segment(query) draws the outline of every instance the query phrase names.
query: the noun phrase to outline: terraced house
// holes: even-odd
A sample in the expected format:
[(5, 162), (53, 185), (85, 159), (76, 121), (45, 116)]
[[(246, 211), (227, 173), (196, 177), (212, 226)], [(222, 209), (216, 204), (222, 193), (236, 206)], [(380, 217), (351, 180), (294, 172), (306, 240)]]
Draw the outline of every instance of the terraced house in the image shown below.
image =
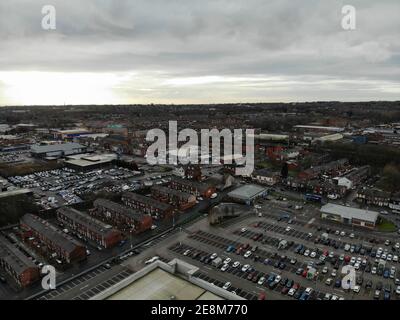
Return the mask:
[(25, 214), (20, 220), (20, 225), (23, 232), (23, 237), (26, 238), (34, 237), (40, 240), (42, 246), (46, 246), (46, 253), (50, 255), (57, 254), (57, 256), (63, 259), (68, 263), (79, 261), (86, 259), (86, 248), (79, 242), (40, 217), (30, 214)]
[(17, 248), (10, 243), (2, 236), (0, 236), (0, 265), (1, 269), (5, 270), (15, 281), (20, 287), (26, 287), (38, 280), (40, 276), (39, 269), (34, 263)]
[(112, 228), (112, 226), (96, 219), (75, 209), (68, 207), (63, 207), (57, 210), (57, 219), (70, 229), (76, 232), (81, 236), (86, 239), (91, 240), (95, 242), (99, 245), (105, 248), (109, 248), (114, 246), (119, 243), (122, 239), (122, 235), (120, 231)]
[(162, 186), (157, 185), (152, 187), (151, 191), (154, 198), (159, 200), (170, 204), (180, 209), (180, 210), (184, 210), (194, 206), (196, 203), (196, 197), (192, 194), (173, 189)]
[(174, 212), (174, 207), (168, 204), (159, 201), (149, 197), (134, 193), (130, 192), (125, 192), (122, 196), (122, 200), (125, 205), (132, 208), (136, 209), (143, 213), (150, 215), (155, 219), (163, 219), (171, 216)]
[(150, 229), (152, 225), (153, 221), (152, 217), (148, 215), (141, 213), (130, 208), (109, 200), (105, 199), (97, 199), (94, 203), (94, 208), (90, 212), (90, 214), (116, 227), (122, 231), (131, 232), (137, 234), (145, 231)]

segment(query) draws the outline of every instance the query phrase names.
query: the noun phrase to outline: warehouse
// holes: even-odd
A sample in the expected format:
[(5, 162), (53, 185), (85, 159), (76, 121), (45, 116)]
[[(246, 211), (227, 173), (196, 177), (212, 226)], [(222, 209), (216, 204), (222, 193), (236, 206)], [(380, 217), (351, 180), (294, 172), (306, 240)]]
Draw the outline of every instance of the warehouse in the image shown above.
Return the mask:
[(172, 189), (174, 189), (185, 192), (190, 193), (196, 196), (197, 197), (202, 196), (200, 197), (210, 198), (212, 194), (216, 191), (215, 187), (211, 186), (207, 184), (195, 181), (183, 179), (178, 177), (173, 177), (169, 185)]
[(93, 155), (87, 154), (81, 154), (69, 156), (65, 162), (66, 166), (79, 172), (88, 171), (101, 168), (108, 167), (112, 165), (112, 161), (117, 159), (117, 155), (113, 153), (109, 154), (97, 154)]
[(228, 193), (228, 196), (233, 200), (239, 202), (248, 204), (248, 205), (252, 203), (258, 198), (263, 197), (267, 195), (267, 189), (261, 186), (253, 184), (248, 184), (239, 187), (232, 191)]
[(378, 212), (361, 209), (349, 207), (328, 203), (321, 208), (321, 218), (330, 220), (354, 226), (362, 227), (372, 229), (375, 227), (379, 214)]
[(32, 157), (44, 159), (45, 158), (61, 158), (69, 155), (78, 154), (86, 152), (86, 147), (77, 143), (60, 143), (62, 144), (39, 145), (31, 145), (31, 153)]
[(39, 268), (26, 256), (20, 251), (14, 245), (9, 242), (2, 236), (0, 236), (0, 267), (6, 271), (16, 282), (20, 287), (26, 287), (38, 280), (40, 275), (39, 272)]
[(94, 203), (94, 209), (90, 211), (91, 214), (106, 222), (111, 224), (117, 228), (122, 231), (128, 231), (137, 234), (145, 231), (151, 229), (153, 222), (152, 217), (135, 211), (127, 207), (111, 201), (106, 199), (97, 199)]
[(196, 205), (196, 200), (195, 196), (189, 193), (183, 192), (178, 190), (172, 189), (162, 186), (157, 185), (152, 187), (151, 191), (154, 198), (160, 201), (165, 202), (177, 207), (181, 210), (185, 210)]
[(25, 231), (23, 235), (25, 238), (34, 237), (38, 238), (44, 244), (45, 244), (50, 254), (56, 253), (59, 257), (63, 259), (68, 263), (75, 261), (80, 261), (86, 258), (86, 248), (76, 240), (55, 227), (55, 226), (37, 216), (30, 214), (25, 214), (20, 221), (21, 228)]
[(121, 232), (112, 228), (112, 226), (106, 224), (75, 209), (68, 207), (63, 207), (57, 210), (57, 219), (70, 229), (75, 231), (81, 236), (87, 239), (91, 240), (95, 242), (99, 245), (105, 248), (109, 248), (114, 246), (119, 243), (122, 239)]
[(129, 207), (134, 208), (144, 213), (151, 215), (155, 219), (161, 219), (169, 217), (174, 213), (174, 209), (171, 205), (161, 202), (149, 197), (130, 192), (125, 192), (122, 196), (122, 200), (125, 205)]

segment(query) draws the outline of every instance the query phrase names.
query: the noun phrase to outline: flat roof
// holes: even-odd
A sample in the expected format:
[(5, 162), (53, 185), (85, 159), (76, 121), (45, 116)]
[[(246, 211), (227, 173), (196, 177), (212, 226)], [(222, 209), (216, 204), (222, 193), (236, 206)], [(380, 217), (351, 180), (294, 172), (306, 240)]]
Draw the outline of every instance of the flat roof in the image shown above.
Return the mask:
[(61, 151), (71, 151), (75, 149), (79, 149), (86, 148), (86, 147), (80, 144), (76, 143), (64, 143), (62, 144), (42, 145), (32, 145), (31, 147), (31, 151), (35, 153), (43, 153)]
[(261, 186), (253, 184), (246, 184), (228, 193), (228, 196), (232, 198), (236, 198), (245, 200), (254, 198), (267, 190), (268, 189)]
[(375, 211), (371, 211), (362, 209), (354, 208), (330, 203), (327, 204), (321, 207), (320, 211), (323, 213), (338, 215), (342, 217), (342, 218), (353, 219), (361, 220), (370, 222), (375, 223), (379, 215), (379, 213)]
[(183, 279), (169, 273), (159, 268), (157, 268), (107, 298), (107, 300), (171, 300), (171, 296), (178, 300), (222, 300), (224, 299), (210, 292)]

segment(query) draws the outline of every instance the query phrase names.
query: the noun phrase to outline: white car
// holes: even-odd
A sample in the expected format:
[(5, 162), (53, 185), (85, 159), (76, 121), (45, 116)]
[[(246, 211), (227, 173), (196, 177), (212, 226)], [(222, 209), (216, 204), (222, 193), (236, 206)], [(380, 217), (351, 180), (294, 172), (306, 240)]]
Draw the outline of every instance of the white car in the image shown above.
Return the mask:
[(229, 268), (229, 264), (223, 264), (223, 265), (220, 270), (224, 272)]
[(215, 260), (213, 259), (217, 258), (217, 253), (213, 253), (210, 257), (211, 260)]
[(354, 233), (352, 233), (348, 236), (352, 239), (355, 237)]
[(397, 242), (395, 245), (395, 247), (396, 249), (400, 249), (400, 243)]
[(291, 228), (289, 225), (288, 227), (286, 227), (285, 231), (288, 232), (292, 229)]
[(227, 257), (224, 261), (223, 263), (225, 264), (229, 264), (231, 262), (231, 258)]
[(374, 266), (371, 271), (371, 274), (376, 274), (377, 272), (377, 268)]
[(216, 198), (218, 195), (217, 193), (213, 193), (210, 197), (212, 199)]
[(344, 231), (341, 231), (340, 236), (344, 237), (346, 234)]
[(398, 256), (396, 255), (394, 255), (393, 258), (393, 262), (398, 262), (399, 260)]
[(330, 252), (329, 254), (329, 258), (331, 258), (331, 260), (334, 256), (334, 252)]
[(243, 233), (247, 231), (247, 229), (246, 228), (242, 228), (241, 231), (241, 233)]
[(306, 251), (305, 249), (304, 256), (309, 256), (310, 252), (308, 249)]
[(400, 295), (400, 286), (397, 286), (396, 290), (396, 294)]
[(244, 258), (247, 258), (251, 256), (252, 252), (251, 251), (248, 251), (244, 254)]
[(246, 272), (250, 267), (250, 265), (249, 264), (245, 264), (245, 266), (244, 264), (241, 270), (242, 272)]
[(305, 290), (305, 293), (309, 294), (308, 295), (312, 293), (313, 289), (309, 287), (308, 286)]
[(326, 274), (328, 271), (328, 267), (325, 266), (322, 271), (323, 274)]
[(388, 211), (384, 210), (383, 210), (379, 212), (383, 215), (388, 215)]
[(312, 258), (315, 258), (316, 256), (316, 252), (314, 251), (310, 253), (310, 257)]
[(240, 262), (239, 261), (235, 261), (232, 266), (234, 268), (236, 268), (240, 266)]
[(192, 251), (188, 249), (189, 250), (187, 250), (182, 254), (185, 256), (186, 256)]
[(393, 258), (392, 254), (388, 254), (387, 257), (387, 261), (392, 261)]
[(254, 208), (259, 209), (263, 208), (260, 206), (262, 205), (254, 205)]
[(360, 268), (360, 264), (361, 263), (357, 262), (354, 264), (354, 268), (357, 270), (361, 269)]
[(356, 257), (352, 257), (350, 261), (350, 264), (353, 265), (354, 265), (356, 261)]
[(360, 286), (359, 285), (355, 285), (353, 289), (353, 290), (355, 293), (359, 293), (360, 291)]
[[(288, 293), (289, 296), (294, 296), (294, 295), (296, 291), (296, 289), (292, 288), (291, 288)], [(400, 286), (398, 287), (399, 289), (400, 287)]]
[(258, 285), (262, 285), (264, 283), (266, 279), (265, 277), (261, 277), (258, 281)]
[(337, 270), (335, 269), (333, 269), (331, 273), (332, 278), (333, 277), (336, 277), (337, 273)]
[(226, 282), (222, 288), (225, 290), (228, 290), (230, 288), (231, 284), (230, 282)]
[(279, 283), (281, 280), (281, 276), (279, 275), (277, 275), (274, 281), (277, 283)]

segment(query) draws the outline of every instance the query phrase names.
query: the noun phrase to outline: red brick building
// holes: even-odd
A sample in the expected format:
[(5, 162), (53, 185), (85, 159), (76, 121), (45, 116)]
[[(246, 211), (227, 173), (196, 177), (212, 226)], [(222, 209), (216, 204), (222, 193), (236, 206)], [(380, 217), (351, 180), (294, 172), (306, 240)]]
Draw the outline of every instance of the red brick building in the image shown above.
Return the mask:
[(156, 199), (170, 204), (180, 209), (181, 210), (185, 210), (192, 207), (196, 204), (196, 197), (192, 194), (161, 186), (156, 185), (152, 187), (151, 191), (152, 193), (152, 197)]
[(148, 230), (152, 227), (153, 221), (152, 217), (148, 215), (140, 213), (130, 208), (111, 201), (106, 199), (97, 199), (94, 203), (94, 209), (90, 211), (90, 213), (101, 220), (111, 224), (116, 227), (121, 231), (130, 232), (137, 234)]
[(55, 253), (59, 257), (63, 259), (68, 263), (75, 261), (80, 261), (86, 259), (86, 248), (79, 242), (40, 217), (30, 214), (25, 214), (20, 220), (20, 225), (23, 230), (23, 238), (36, 237), (47, 247), (47, 253), (51, 255)]
[(131, 208), (136, 209), (141, 212), (147, 214), (151, 216), (155, 219), (162, 219), (167, 218), (172, 216), (175, 210), (174, 207), (166, 203), (161, 202), (152, 198), (141, 195), (136, 193), (130, 192), (125, 192), (122, 196), (122, 200), (125, 205)]
[(87, 239), (91, 240), (95, 242), (99, 245), (105, 248), (109, 248), (114, 246), (119, 243), (122, 239), (122, 235), (120, 231), (112, 228), (112, 226), (107, 224), (81, 212), (75, 209), (68, 207), (63, 207), (57, 210), (57, 219), (70, 229), (75, 231), (81, 236)]
[(6, 239), (2, 236), (0, 236), (0, 265), (1, 269), (5, 270), (16, 282), (20, 287), (26, 287), (35, 282), (40, 278), (40, 274), (39, 269), (34, 263), (17, 248)]
[(207, 198), (210, 198), (212, 194), (216, 192), (216, 188), (207, 184), (195, 181), (189, 180), (184, 179), (176, 177), (173, 177), (169, 185), (170, 188), (178, 190), (184, 192), (192, 194), (197, 197), (199, 196)]

